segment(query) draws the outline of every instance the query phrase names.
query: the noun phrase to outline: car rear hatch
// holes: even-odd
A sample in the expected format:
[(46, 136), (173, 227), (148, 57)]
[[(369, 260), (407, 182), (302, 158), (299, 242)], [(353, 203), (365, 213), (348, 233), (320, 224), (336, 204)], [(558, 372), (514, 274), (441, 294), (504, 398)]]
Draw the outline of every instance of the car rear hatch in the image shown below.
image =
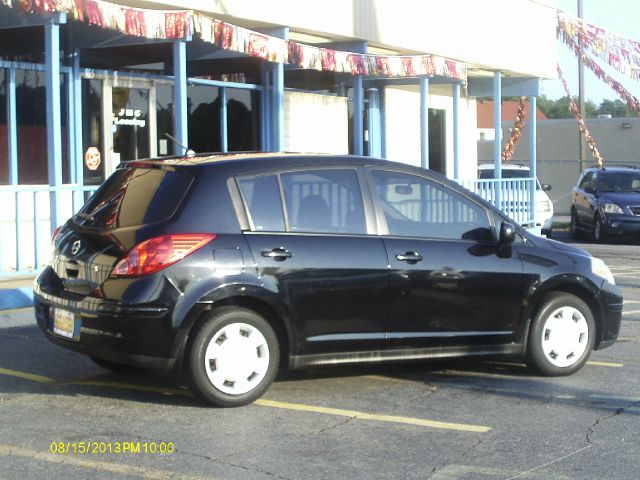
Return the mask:
[(58, 231), (53, 240), (51, 268), (57, 278), (48, 285), (56, 291), (49, 293), (76, 300), (90, 294), (108, 278), (117, 262), (134, 246), (163, 230), (182, 203), (194, 180), (194, 174), (185, 168), (154, 163), (132, 162), (116, 171), (72, 218)]

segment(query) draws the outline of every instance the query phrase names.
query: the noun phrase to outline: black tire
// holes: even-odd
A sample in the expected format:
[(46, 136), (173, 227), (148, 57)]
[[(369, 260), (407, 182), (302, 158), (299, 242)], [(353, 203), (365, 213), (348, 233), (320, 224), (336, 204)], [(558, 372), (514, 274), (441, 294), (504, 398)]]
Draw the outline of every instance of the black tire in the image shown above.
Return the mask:
[(98, 357), (90, 356), (91, 359), (94, 363), (102, 368), (109, 370), (115, 373), (121, 373), (134, 372), (140, 370), (140, 367), (138, 367), (126, 364), (103, 359)]
[(198, 326), (192, 337), (186, 359), (186, 364), (192, 392), (212, 404), (222, 407), (236, 407), (250, 404), (264, 394), (271, 384), (277, 373), (280, 355), (278, 340), (273, 328), (263, 317), (248, 309), (237, 307), (225, 307), (215, 311)]
[(581, 236), (581, 230), (579, 229), (576, 212), (573, 208), (571, 211), (570, 231), (571, 235), (574, 239), (579, 239)]
[(606, 235), (600, 216), (597, 214), (594, 219), (593, 230), (593, 241), (597, 243), (604, 243), (606, 240)]
[[(542, 301), (532, 322), (528, 340), (526, 361), (529, 367), (546, 376), (561, 376), (573, 374), (582, 368), (588, 359), (593, 349), (595, 338), (595, 323), (592, 312), (585, 302), (574, 295), (562, 292), (558, 292), (547, 295)], [(563, 341), (554, 345), (558, 338)], [(572, 338), (576, 342), (568, 343)]]

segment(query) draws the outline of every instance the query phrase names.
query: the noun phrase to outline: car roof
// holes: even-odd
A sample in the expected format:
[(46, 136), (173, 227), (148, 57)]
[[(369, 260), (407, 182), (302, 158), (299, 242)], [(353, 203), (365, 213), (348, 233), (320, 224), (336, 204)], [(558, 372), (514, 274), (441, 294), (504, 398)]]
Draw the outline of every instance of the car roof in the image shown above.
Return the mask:
[[(527, 166), (519, 164), (507, 164), (503, 163), (500, 168), (503, 170), (529, 170), (531, 169)], [(494, 170), (496, 166), (492, 163), (487, 163), (485, 164), (479, 164), (478, 167), (479, 170)]]
[[(404, 163), (372, 157), (355, 155), (317, 154), (278, 152), (236, 152), (224, 154), (212, 153), (180, 156), (162, 157), (130, 161), (121, 163), (122, 168), (131, 167), (159, 167), (170, 166), (191, 167), (224, 164), (228, 166), (239, 165), (244, 167), (254, 165), (259, 168), (311, 166), (315, 164), (322, 165), (366, 165), (389, 166), (423, 172), (427, 171), (418, 167)], [(440, 176), (437, 172), (428, 170), (431, 176)]]

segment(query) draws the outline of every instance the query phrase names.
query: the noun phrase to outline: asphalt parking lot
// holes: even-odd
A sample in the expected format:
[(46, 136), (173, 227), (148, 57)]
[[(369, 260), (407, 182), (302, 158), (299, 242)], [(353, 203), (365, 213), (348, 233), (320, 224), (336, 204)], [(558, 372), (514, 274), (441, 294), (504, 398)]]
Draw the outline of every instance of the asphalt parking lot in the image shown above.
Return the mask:
[[(549, 378), (534, 376), (521, 365), (499, 359), (309, 370), (281, 374), (262, 400), (239, 409), (212, 409), (194, 398), (175, 378), (146, 371), (117, 375), (97, 367), (89, 359), (50, 344), (33, 324), (17, 321), (12, 328), (0, 328), (0, 479), (87, 478), (339, 479), (416, 478), (440, 480), (469, 479), (636, 479), (640, 450), (640, 268), (640, 246), (628, 242), (611, 245), (581, 245), (607, 261), (626, 297), (621, 338), (615, 346), (594, 353), (584, 370), (571, 377)], [(28, 319), (31, 313), (28, 308), (12, 315)], [(555, 237), (569, 242), (564, 234)]]

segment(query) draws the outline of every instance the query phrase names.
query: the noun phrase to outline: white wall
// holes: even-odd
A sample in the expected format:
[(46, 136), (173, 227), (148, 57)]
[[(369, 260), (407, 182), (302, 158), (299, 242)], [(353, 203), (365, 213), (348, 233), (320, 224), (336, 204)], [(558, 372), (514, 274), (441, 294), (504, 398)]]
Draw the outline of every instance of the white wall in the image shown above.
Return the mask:
[(348, 154), (349, 150), (348, 137), (348, 98), (342, 97), (302, 92), (285, 91), (284, 98), (284, 133), (284, 151), (293, 152), (338, 154)]
[[(420, 95), (418, 87), (386, 87), (385, 92), (385, 103), (386, 155), (388, 159), (417, 166), (421, 165), (420, 136)], [(475, 99), (461, 98), (459, 104), (460, 109), (459, 116), (460, 179), (471, 179), (476, 177), (477, 161), (476, 134), (477, 112)], [(454, 174), (453, 129), (453, 100), (450, 94), (452, 86), (430, 86), (428, 100), (429, 108), (445, 110), (446, 131), (445, 136), (446, 154), (445, 159), (447, 176), (452, 178)]]

